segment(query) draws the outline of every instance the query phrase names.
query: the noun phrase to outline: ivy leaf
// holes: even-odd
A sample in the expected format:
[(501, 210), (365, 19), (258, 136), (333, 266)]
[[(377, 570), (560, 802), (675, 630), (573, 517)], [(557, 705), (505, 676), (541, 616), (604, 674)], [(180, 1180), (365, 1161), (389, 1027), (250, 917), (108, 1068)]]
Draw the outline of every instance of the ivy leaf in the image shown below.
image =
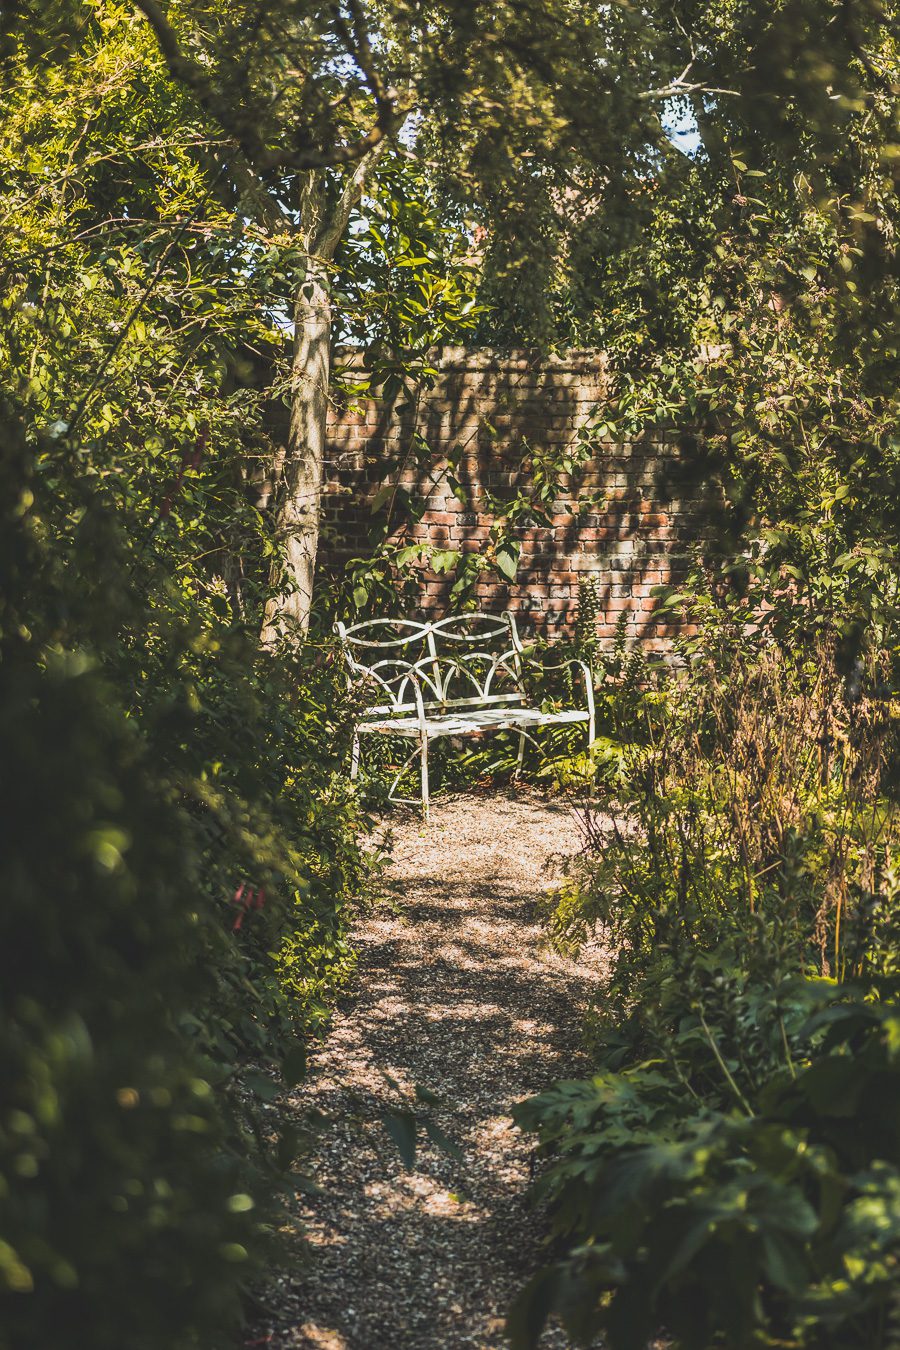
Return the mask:
[(460, 560), (461, 556), (460, 552), (453, 550), (448, 550), (444, 551), (438, 551), (432, 554), (431, 561), (432, 570), (438, 575), (452, 571), (456, 567)]
[(497, 549), (495, 555), (495, 566), (500, 573), (510, 581), (514, 580), (517, 572), (520, 550), (520, 544), (516, 541), (509, 540), (503, 542)]

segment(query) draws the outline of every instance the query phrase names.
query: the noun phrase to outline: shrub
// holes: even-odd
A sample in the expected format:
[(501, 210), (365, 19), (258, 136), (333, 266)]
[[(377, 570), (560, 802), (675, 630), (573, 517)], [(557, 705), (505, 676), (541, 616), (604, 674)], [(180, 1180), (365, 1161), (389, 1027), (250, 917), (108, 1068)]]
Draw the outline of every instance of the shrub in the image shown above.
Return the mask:
[(254, 1212), (252, 1171), (228, 1142), (228, 1125), (202, 1065), (178, 1029), (179, 1017), (209, 999), (210, 979), (199, 935), (199, 864), (184, 812), (149, 761), (139, 731), (124, 716), (94, 657), (43, 646), (26, 624), (22, 592), (45, 581), (24, 510), (31, 492), (7, 467), (3, 485), (2, 569), (9, 586), (3, 601), (0, 673), (0, 749), (11, 787), (4, 810), (2, 945), (4, 965), (0, 1043), (3, 1083), (0, 1141), (3, 1229), (0, 1245), (3, 1345), (56, 1344), (63, 1328), (98, 1348), (202, 1345), (236, 1318), (240, 1273), (260, 1232), (261, 1213)]
[(0, 1346), (57, 1344), (61, 1327), (96, 1350), (155, 1350), (160, 1345), (219, 1348), (239, 1319), (248, 1279), (280, 1251), (273, 1233), (296, 1149), (267, 1103), (303, 1074), (305, 1039), (325, 1022), (329, 1000), (351, 967), (343, 911), (363, 877), (354, 798), (336, 777), (345, 731), (335, 672), (320, 649), (299, 658), (261, 654), (248, 629), (209, 606), (201, 586), (182, 586), (178, 550), (150, 547), (128, 512), (115, 513), (70, 446), (23, 434), (18, 415), (6, 409), (0, 537), (0, 754), (11, 786), (4, 816), (0, 1074), (4, 1083), (0, 1116)]
[(3, 1157), (3, 1336), (8, 1347), (54, 1343), (62, 1327), (81, 1328), (92, 1346), (145, 1347), (198, 1345), (237, 1317), (242, 1268), (261, 1231), (248, 1188), (260, 1199), (251, 1170), (228, 1145), (226, 1120), (204, 1067), (178, 1030), (178, 1019), (209, 997), (210, 976), (199, 957), (196, 861), (181, 812), (154, 785), (140, 743), (116, 707), (109, 688), (85, 658), (61, 655), (42, 672), (8, 640), (3, 649), (1, 744), (4, 763), (15, 767), (16, 790), (8, 802), (3, 867), (3, 1113), (0, 1143)]
[[(751, 1346), (873, 1347), (891, 1344), (891, 1321), (900, 1266), (900, 1134), (896, 1128), (900, 1103), (900, 1019), (895, 1006), (881, 1010), (864, 1001), (837, 1002), (836, 990), (798, 985), (782, 992), (779, 1013), (810, 1012), (825, 999), (829, 1033), (808, 1047), (809, 1062), (781, 1064), (751, 1107), (742, 1094), (723, 1109), (663, 1064), (602, 1073), (590, 1082), (558, 1085), (520, 1110), (520, 1123), (537, 1131), (544, 1147), (560, 1147), (562, 1154), (540, 1184), (566, 1255), (541, 1273), (520, 1302), (516, 1315), (519, 1344), (536, 1344), (541, 1306), (558, 1308), (573, 1333), (586, 1339), (602, 1329), (615, 1350), (642, 1350), (663, 1325), (686, 1350)], [(719, 1095), (729, 1096), (732, 1068), (701, 1013), (691, 1016), (685, 1003), (685, 1024), (676, 1039), (682, 1070), (694, 1060), (694, 1043), (708, 1037), (710, 1058), (722, 1055)], [(746, 1012), (755, 1027), (761, 990), (752, 988)]]
[(551, 1159), (537, 1189), (551, 1213), (555, 1258), (522, 1295), (511, 1320), (516, 1344), (534, 1345), (545, 1317), (556, 1310), (577, 1338), (603, 1333), (614, 1350), (638, 1350), (663, 1326), (685, 1350), (769, 1345), (848, 1350), (893, 1345), (900, 1238), (896, 1207), (900, 1184), (900, 1014), (897, 1003), (897, 811), (891, 797), (895, 734), (889, 708), (877, 694), (878, 661), (853, 700), (827, 646), (811, 661), (792, 657), (717, 611), (690, 642), (692, 665), (663, 692), (638, 701), (626, 690), (621, 760), (600, 808), (586, 817), (591, 849), (551, 915), (556, 941), (577, 946), (599, 923), (617, 950), (612, 976), (597, 998), (589, 1033), (599, 1073), (590, 1081), (562, 1084), (520, 1106), (517, 1117)]

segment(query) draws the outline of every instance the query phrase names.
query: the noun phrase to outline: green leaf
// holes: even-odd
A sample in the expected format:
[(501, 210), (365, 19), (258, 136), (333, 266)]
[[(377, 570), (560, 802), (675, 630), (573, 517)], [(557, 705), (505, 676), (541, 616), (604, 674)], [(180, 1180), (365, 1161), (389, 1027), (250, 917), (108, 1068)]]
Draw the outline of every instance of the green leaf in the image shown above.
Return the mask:
[(283, 1079), (288, 1087), (294, 1087), (305, 1078), (307, 1070), (307, 1049), (304, 1043), (299, 1041), (287, 1051), (282, 1060), (281, 1070)]
[(245, 1087), (266, 1102), (271, 1102), (278, 1097), (282, 1089), (278, 1082), (260, 1073), (247, 1073), (241, 1080)]
[(438, 575), (452, 571), (458, 564), (462, 555), (460, 552), (453, 550), (444, 550), (433, 553), (430, 560), (432, 569)]
[(275, 1159), (277, 1167), (282, 1171), (288, 1171), (295, 1161), (301, 1151), (302, 1136), (298, 1130), (291, 1126), (286, 1126), (280, 1131), (275, 1150)]
[(406, 1170), (411, 1170), (415, 1164), (417, 1129), (417, 1119), (411, 1111), (386, 1111), (381, 1114), (384, 1125), (397, 1147)]
[(500, 573), (510, 581), (514, 580), (517, 572), (520, 550), (520, 544), (516, 541), (505, 541), (496, 549), (495, 558), (495, 566)]
[(434, 1145), (446, 1154), (452, 1157), (458, 1161), (462, 1161), (464, 1157), (462, 1150), (437, 1124), (425, 1118), (422, 1123), (427, 1136)]
[(294, 1175), (293, 1180), (293, 1184), (296, 1190), (302, 1194), (312, 1197), (319, 1197), (326, 1194), (325, 1189), (311, 1177), (304, 1173)]
[(850, 1118), (855, 1114), (860, 1095), (865, 1083), (865, 1076), (859, 1061), (849, 1056), (833, 1055), (814, 1062), (798, 1079), (797, 1086), (819, 1114), (827, 1117)]
[(509, 1314), (507, 1330), (512, 1350), (535, 1350), (551, 1313), (555, 1309), (560, 1282), (560, 1273), (556, 1267), (548, 1267), (538, 1272), (529, 1282), (515, 1300)]
[(763, 1262), (765, 1271), (772, 1284), (790, 1294), (798, 1295), (804, 1291), (809, 1282), (809, 1270), (802, 1251), (797, 1243), (792, 1243), (783, 1233), (768, 1231), (763, 1236)]

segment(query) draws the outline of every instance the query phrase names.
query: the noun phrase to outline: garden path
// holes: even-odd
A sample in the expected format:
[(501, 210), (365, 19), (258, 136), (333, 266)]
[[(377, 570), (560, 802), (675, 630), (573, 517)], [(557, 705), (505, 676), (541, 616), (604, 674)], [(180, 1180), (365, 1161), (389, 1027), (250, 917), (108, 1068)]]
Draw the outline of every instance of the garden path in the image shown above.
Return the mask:
[[(601, 948), (586, 951), (577, 964), (547, 951), (537, 903), (565, 857), (581, 847), (575, 816), (565, 803), (524, 795), (437, 799), (427, 828), (414, 816), (392, 817), (392, 856), (385, 883), (387, 901), (359, 920), (353, 935), (360, 959), (354, 990), (336, 1014), (332, 1030), (290, 1106), (300, 1115), (314, 1109), (326, 1116), (309, 1166), (323, 1193), (301, 1201), (300, 1215), (313, 1258), (269, 1292), (274, 1316), (246, 1342), (270, 1350), (492, 1350), (504, 1346), (503, 1321), (510, 1299), (539, 1262), (541, 1225), (526, 1201), (531, 1165), (530, 1143), (512, 1126), (511, 1103), (586, 1069), (579, 1047), (580, 1015), (605, 958)], [(439, 1126), (462, 1150), (460, 1160), (420, 1139), (414, 1170), (406, 1171), (381, 1113), (410, 1107)], [(568, 1345), (560, 1329), (551, 1327), (540, 1344), (550, 1350)], [(440, 1097), (439, 1107), (414, 1102), (416, 1083)]]

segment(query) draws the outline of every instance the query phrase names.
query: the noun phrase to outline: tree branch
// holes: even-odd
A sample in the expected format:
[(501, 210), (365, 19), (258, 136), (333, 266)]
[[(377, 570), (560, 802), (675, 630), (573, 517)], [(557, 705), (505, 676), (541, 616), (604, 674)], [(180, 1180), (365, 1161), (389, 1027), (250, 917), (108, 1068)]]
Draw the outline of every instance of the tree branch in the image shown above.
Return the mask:
[(701, 93), (737, 97), (741, 96), (740, 90), (709, 86), (702, 83), (683, 83), (681, 76), (666, 86), (641, 92), (637, 97), (643, 101), (647, 101), (688, 95), (694, 93)]
[(352, 19), (352, 34), (345, 20), (338, 2), (331, 6), (336, 29), (344, 42), (348, 52), (356, 62), (363, 74), (377, 107), (396, 101), (396, 91), (385, 85), (374, 61), (369, 33), (361, 7), (358, 0), (346, 0)]
[(234, 109), (220, 94), (201, 65), (182, 51), (177, 35), (156, 0), (134, 0), (135, 6), (144, 16), (151, 28), (170, 74), (175, 81), (182, 84), (192, 92), (199, 103), (241, 147), (250, 156), (255, 159), (260, 146), (255, 134), (248, 135), (247, 128), (241, 125), (242, 120), (234, 117)]
[(359, 202), (369, 174), (386, 147), (387, 140), (383, 139), (371, 147), (367, 155), (361, 159), (343, 187), (339, 200), (327, 223), (320, 232), (315, 242), (314, 251), (317, 255), (327, 260), (332, 258), (347, 227), (353, 209)]
[(359, 65), (376, 106), (375, 122), (368, 132), (353, 142), (325, 147), (307, 145), (293, 149), (267, 147), (256, 130), (255, 119), (241, 115), (232, 102), (223, 96), (202, 65), (183, 51), (177, 35), (157, 0), (132, 0), (150, 26), (171, 77), (190, 91), (207, 114), (212, 117), (241, 150), (256, 174), (262, 175), (271, 170), (303, 170), (354, 163), (363, 159), (402, 123), (407, 113), (399, 108), (399, 95), (393, 87), (385, 86), (372, 61), (368, 35), (361, 28), (350, 40), (350, 53)]

